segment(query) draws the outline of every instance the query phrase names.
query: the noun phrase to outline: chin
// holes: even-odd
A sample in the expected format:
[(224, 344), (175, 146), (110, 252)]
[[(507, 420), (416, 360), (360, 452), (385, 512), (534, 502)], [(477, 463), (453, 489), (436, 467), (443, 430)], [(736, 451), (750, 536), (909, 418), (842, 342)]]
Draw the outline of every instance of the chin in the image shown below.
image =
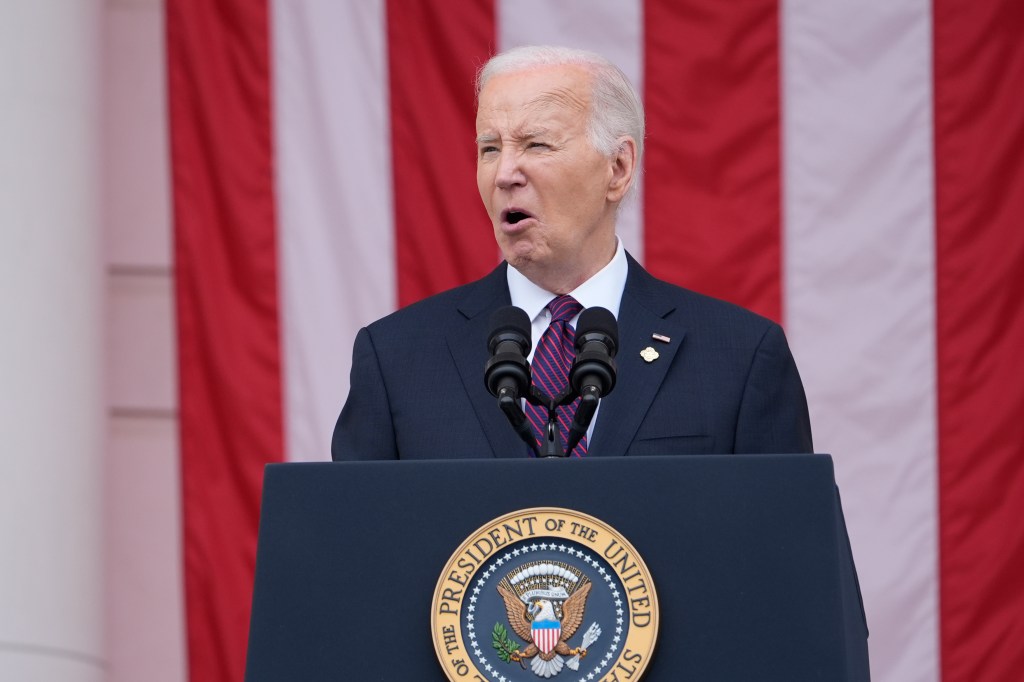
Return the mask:
[(511, 240), (504, 239), (499, 241), (499, 246), (506, 261), (511, 265), (518, 268), (534, 260), (537, 250), (536, 245), (525, 239)]
[(510, 266), (520, 271), (525, 275), (527, 270), (529, 269), (530, 259), (523, 256), (517, 256), (514, 254), (506, 254), (505, 259)]

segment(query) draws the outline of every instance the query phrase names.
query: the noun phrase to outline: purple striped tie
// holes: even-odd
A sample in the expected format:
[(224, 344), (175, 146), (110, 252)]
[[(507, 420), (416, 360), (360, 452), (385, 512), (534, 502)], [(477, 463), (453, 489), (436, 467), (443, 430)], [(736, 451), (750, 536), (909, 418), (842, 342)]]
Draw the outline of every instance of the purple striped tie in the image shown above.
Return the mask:
[[(551, 322), (537, 344), (531, 365), (533, 383), (546, 396), (555, 397), (567, 386), (569, 369), (575, 356), (574, 345), (575, 331), (569, 321), (582, 310), (582, 305), (570, 296), (564, 295), (552, 300), (547, 307), (551, 314)], [(548, 413), (546, 407), (527, 404), (526, 414), (543, 450), (543, 444), (546, 440)], [(579, 403), (578, 398), (570, 404), (556, 408), (557, 418), (563, 448), (567, 445), (568, 431)], [(573, 450), (573, 456), (584, 456), (587, 450), (587, 440), (585, 436)]]

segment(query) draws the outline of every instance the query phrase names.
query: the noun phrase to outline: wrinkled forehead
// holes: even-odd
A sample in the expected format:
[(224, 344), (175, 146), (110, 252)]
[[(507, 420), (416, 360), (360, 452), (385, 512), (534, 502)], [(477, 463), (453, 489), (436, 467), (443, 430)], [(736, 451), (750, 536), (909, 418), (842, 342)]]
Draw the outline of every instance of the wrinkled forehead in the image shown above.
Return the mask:
[(589, 72), (580, 66), (572, 65), (534, 67), (526, 70), (496, 75), (489, 80), (480, 93), (477, 114), (477, 127), (491, 125), (522, 117), (547, 116), (582, 118), (587, 114), (590, 101), (591, 79)]

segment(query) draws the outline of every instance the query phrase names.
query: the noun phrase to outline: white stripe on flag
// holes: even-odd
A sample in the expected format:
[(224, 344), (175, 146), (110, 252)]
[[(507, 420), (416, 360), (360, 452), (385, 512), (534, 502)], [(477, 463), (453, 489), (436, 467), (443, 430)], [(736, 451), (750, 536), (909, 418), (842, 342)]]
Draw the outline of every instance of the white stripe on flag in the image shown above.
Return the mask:
[(284, 367), (286, 456), (291, 459), (327, 459), (334, 422), (347, 393), (352, 344), (359, 327), (393, 310), (396, 298), (385, 9), (384, 0), (349, 3), (272, 1), (272, 29), (275, 147), (276, 157)]
[[(519, 45), (534, 44), (560, 45), (597, 52), (617, 65), (642, 94), (643, 90), (643, 25), (642, 2), (634, 0), (499, 0), (496, 7), (497, 17), (498, 49), (505, 50)], [(625, 247), (634, 257), (643, 263), (642, 202), (642, 168), (633, 195), (622, 204), (618, 215), (617, 231)]]
[(869, 620), (873, 679), (905, 682), (938, 680), (937, 609), (934, 232), (931, 94), (931, 18), (928, 0), (896, 0), (865, 5), (833, 0), (791, 0), (784, 4), (784, 255), (787, 328), (808, 393), (817, 451), (833, 453)]

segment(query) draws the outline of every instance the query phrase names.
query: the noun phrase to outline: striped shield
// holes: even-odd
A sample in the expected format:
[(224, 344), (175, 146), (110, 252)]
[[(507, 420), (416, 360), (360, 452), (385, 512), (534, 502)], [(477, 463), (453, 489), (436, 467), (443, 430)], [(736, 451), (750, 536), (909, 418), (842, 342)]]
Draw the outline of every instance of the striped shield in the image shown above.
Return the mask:
[(561, 633), (561, 626), (558, 621), (554, 621), (545, 620), (532, 622), (531, 631), (533, 641), (542, 653), (547, 654), (553, 650), (559, 641)]

